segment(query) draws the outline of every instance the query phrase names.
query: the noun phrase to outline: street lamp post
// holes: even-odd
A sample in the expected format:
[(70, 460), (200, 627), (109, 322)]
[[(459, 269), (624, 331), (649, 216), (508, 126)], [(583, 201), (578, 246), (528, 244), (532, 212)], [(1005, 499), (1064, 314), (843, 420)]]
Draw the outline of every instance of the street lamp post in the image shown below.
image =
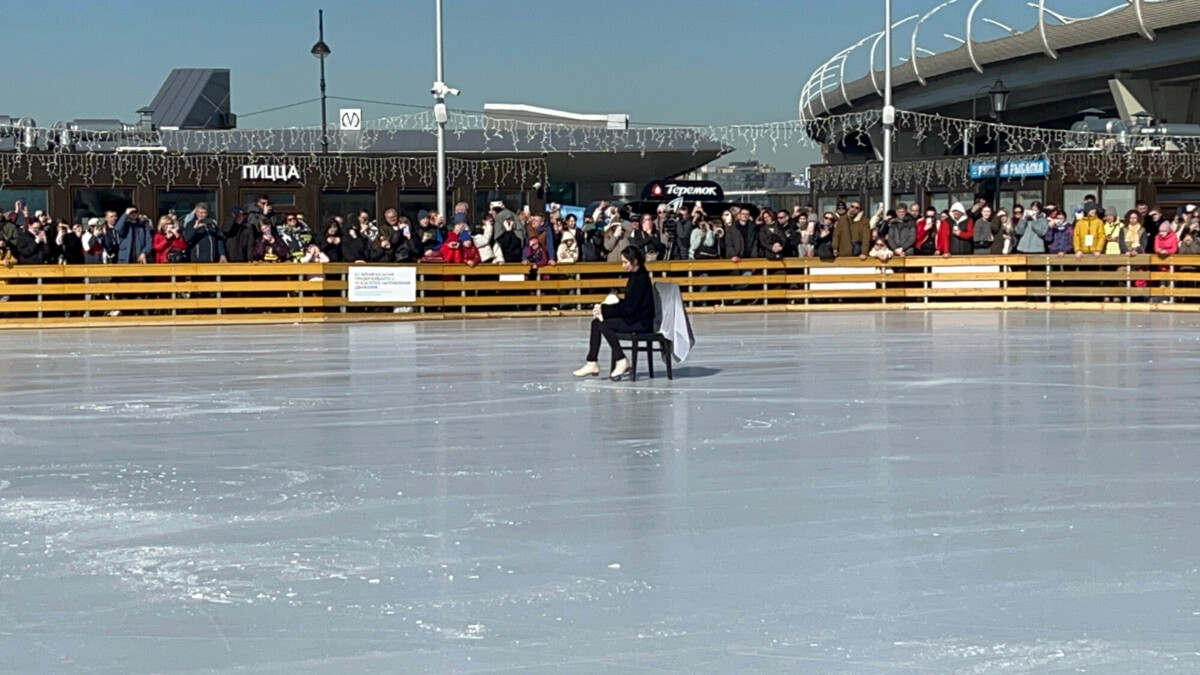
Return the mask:
[(1002, 170), (1002, 136), (1001, 117), (1007, 108), (1010, 91), (1006, 88), (1001, 80), (997, 80), (988, 91), (997, 125), (996, 136), (996, 175), (994, 206), (994, 210), (998, 210), (1001, 206)]
[(430, 93), (435, 97), (434, 116), (438, 126), (437, 135), (437, 193), (438, 213), (441, 218), (447, 218), (446, 192), (447, 188), (445, 140), (445, 129), (448, 118), (448, 112), (445, 102), (446, 95), (458, 95), (459, 91), (446, 85), (444, 79), (442, 0), (435, 0), (436, 48), (436, 79)]
[(892, 0), (884, 0), (885, 4), (885, 82), (883, 116), (882, 114), (884, 147), (883, 152), (883, 201), (885, 210), (892, 208), (893, 142), (895, 115), (892, 99), (892, 72), (891, 63), (893, 55), (892, 48)]
[(319, 39), (309, 52), (320, 60), (320, 71), (321, 115), (321, 141), (323, 154), (328, 154), (328, 134), (326, 98), (325, 60), (332, 52), (323, 39), (323, 10), (319, 10)]

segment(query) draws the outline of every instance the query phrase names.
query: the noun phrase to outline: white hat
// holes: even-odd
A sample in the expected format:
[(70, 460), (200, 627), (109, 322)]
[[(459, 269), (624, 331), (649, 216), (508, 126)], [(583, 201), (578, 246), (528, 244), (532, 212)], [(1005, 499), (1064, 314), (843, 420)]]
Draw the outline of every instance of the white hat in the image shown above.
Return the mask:
[(1197, 209), (1197, 206), (1193, 204), (1189, 204), (1184, 207), (1183, 212), (1189, 214), (1193, 212)]
[(950, 207), (949, 211), (952, 213), (956, 211), (963, 214), (967, 214), (966, 210), (961, 202), (956, 202)]
[(503, 201), (491, 201), (489, 207), (490, 208), (506, 208)]
[(95, 217), (91, 217), (87, 222), (88, 227), (94, 227), (99, 226), (103, 222), (101, 218)]

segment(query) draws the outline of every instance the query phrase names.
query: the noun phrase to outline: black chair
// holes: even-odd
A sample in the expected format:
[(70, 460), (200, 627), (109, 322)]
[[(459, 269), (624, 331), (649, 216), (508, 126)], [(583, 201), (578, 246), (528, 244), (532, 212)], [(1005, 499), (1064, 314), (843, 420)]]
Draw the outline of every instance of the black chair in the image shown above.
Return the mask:
[[(672, 359), (672, 342), (661, 334), (662, 314), (661, 299), (656, 288), (654, 293), (655, 307), (655, 315), (653, 325), (653, 332), (639, 333), (616, 333), (617, 338), (623, 349), (628, 349), (631, 353), (631, 364), (630, 373), (631, 381), (636, 381), (639, 351), (645, 353), (650, 379), (654, 378), (653, 362), (656, 349), (665, 361), (668, 379), (673, 380)], [(613, 359), (613, 368), (617, 360)]]

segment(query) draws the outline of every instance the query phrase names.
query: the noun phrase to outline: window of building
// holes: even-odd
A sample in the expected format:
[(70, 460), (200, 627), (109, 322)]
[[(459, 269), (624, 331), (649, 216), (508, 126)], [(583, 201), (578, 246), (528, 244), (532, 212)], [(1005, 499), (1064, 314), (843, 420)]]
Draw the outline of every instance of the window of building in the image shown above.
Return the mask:
[(493, 201), (502, 201), (507, 209), (515, 212), (530, 204), (530, 195), (527, 191), (484, 190), (477, 190), (475, 194), (474, 215), (477, 221), (482, 219), (483, 214), (489, 210), (489, 204)]
[(550, 182), (546, 194), (546, 201), (556, 203), (562, 205), (578, 205), (576, 184), (572, 182)]
[(203, 202), (207, 204), (210, 216), (216, 217), (220, 214), (216, 190), (194, 189), (157, 190), (157, 216), (172, 214), (181, 220), (192, 211), (196, 204)]
[(85, 219), (95, 217), (103, 218), (107, 210), (115, 211), (119, 214), (123, 214), (127, 208), (133, 205), (133, 190), (126, 188), (105, 188), (101, 189), (76, 189), (72, 191), (73, 222), (81, 222)]
[(376, 208), (376, 192), (372, 190), (326, 190), (321, 192), (320, 203), (320, 222), (324, 223), (329, 216), (341, 215), (346, 223), (352, 223), (357, 222), (357, 214), (364, 209), (368, 211), (372, 220), (377, 219)]
[(242, 199), (241, 206), (248, 208), (252, 204), (256, 203), (259, 197), (266, 195), (273, 207), (289, 209), (294, 209), (297, 204), (297, 197), (296, 192), (272, 192), (256, 190), (241, 190)]
[(0, 211), (16, 211), (16, 204), (18, 200), (24, 199), (31, 217), (37, 211), (48, 212), (48, 191), (44, 189), (17, 189), (8, 188), (0, 190)]
[[(418, 213), (423, 210), (428, 211), (435, 211), (437, 207), (437, 195), (436, 190), (401, 190), (398, 194), (398, 210), (400, 215), (408, 218), (411, 224), (416, 225), (418, 221)], [(453, 211), (453, 196), (448, 191), (446, 200), (449, 210)]]

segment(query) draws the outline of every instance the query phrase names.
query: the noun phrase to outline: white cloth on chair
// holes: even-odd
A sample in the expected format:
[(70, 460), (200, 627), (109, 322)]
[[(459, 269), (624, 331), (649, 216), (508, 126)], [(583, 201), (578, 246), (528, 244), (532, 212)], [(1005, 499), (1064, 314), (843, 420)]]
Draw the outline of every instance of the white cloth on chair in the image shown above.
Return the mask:
[(654, 286), (659, 302), (661, 318), (656, 331), (671, 342), (671, 351), (675, 362), (681, 362), (685, 360), (690, 350), (695, 345), (695, 340), (682, 298), (680, 287), (677, 283), (657, 282)]

